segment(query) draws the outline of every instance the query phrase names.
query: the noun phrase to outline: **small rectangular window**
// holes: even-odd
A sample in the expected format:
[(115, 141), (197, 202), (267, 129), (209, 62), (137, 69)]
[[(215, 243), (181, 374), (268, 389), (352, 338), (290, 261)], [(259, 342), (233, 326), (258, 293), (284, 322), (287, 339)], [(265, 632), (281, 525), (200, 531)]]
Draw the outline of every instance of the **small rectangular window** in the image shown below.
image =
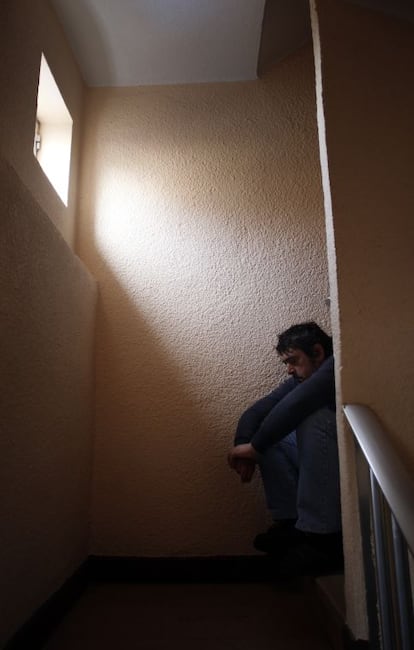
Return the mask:
[(72, 135), (73, 120), (68, 110), (51, 71), (43, 54), (42, 53), (39, 79), (36, 122), (34, 141), (34, 154), (47, 177), (65, 205), (67, 205), (68, 197)]

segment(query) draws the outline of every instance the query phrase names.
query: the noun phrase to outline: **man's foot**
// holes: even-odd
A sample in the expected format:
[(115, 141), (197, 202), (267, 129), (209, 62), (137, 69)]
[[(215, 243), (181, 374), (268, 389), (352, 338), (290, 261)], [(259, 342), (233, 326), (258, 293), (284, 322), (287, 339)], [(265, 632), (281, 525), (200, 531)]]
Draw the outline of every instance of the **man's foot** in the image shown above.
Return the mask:
[(303, 533), (301, 539), (284, 553), (279, 560), (277, 568), (277, 574), (283, 577), (313, 576), (339, 573), (343, 571), (343, 561), (342, 538), (341, 533), (337, 533), (322, 535)]
[(253, 542), (255, 549), (270, 554), (279, 554), (287, 549), (300, 534), (295, 528), (296, 519), (287, 519), (274, 522), (270, 528), (265, 533), (261, 533), (256, 536)]

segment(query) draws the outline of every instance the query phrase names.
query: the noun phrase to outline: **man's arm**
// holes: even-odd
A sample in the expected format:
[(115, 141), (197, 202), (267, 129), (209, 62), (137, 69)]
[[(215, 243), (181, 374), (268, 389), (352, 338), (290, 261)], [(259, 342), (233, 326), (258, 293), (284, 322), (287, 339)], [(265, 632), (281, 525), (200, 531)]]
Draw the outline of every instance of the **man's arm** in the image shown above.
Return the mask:
[[(252, 449), (249, 442), (259, 428), (263, 420), (279, 401), (290, 391), (294, 388), (295, 384), (294, 378), (290, 378), (284, 382), (275, 390), (268, 395), (256, 402), (244, 412), (239, 421), (236, 432), (233, 449), (229, 452), (228, 459), (229, 466), (239, 474), (242, 482), (250, 482), (253, 475), (257, 458), (256, 452)], [(235, 451), (243, 453), (243, 450), (248, 446), (250, 453), (248, 457), (242, 457), (242, 455), (236, 458), (234, 454)]]
[(243, 413), (238, 423), (234, 441), (234, 445), (238, 445), (250, 442), (253, 437), (259, 429), (262, 423), (266, 417), (272, 410), (288, 393), (294, 389), (296, 383), (293, 378), (289, 378), (276, 389), (266, 396), (256, 402)]
[(335, 408), (335, 389), (334, 360), (332, 355), (306, 380), (294, 386), (268, 413), (249, 441), (257, 452), (261, 453), (295, 429), (307, 417), (320, 408), (327, 406)]

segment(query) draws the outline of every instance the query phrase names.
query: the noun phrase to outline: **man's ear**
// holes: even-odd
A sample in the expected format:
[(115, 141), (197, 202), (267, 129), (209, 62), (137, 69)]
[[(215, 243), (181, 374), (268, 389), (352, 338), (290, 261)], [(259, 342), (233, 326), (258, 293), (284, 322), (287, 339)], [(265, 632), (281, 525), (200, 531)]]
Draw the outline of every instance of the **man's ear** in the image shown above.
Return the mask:
[(315, 343), (313, 347), (313, 358), (315, 362), (321, 363), (325, 360), (326, 356), (325, 350), (324, 349), (322, 345), (318, 343)]

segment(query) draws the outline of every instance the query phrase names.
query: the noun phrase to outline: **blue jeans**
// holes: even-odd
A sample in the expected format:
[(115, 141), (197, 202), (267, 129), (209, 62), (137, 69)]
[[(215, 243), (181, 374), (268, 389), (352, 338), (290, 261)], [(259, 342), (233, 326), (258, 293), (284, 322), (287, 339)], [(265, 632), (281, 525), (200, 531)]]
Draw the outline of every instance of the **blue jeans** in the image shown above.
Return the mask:
[(336, 424), (336, 415), (332, 410), (325, 408), (317, 411), (303, 421), (296, 430), (268, 449), (260, 458), (259, 463), (268, 507), (274, 520), (283, 519), (297, 519), (296, 528), (303, 531), (323, 534), (336, 532), (341, 529), (339, 469)]

